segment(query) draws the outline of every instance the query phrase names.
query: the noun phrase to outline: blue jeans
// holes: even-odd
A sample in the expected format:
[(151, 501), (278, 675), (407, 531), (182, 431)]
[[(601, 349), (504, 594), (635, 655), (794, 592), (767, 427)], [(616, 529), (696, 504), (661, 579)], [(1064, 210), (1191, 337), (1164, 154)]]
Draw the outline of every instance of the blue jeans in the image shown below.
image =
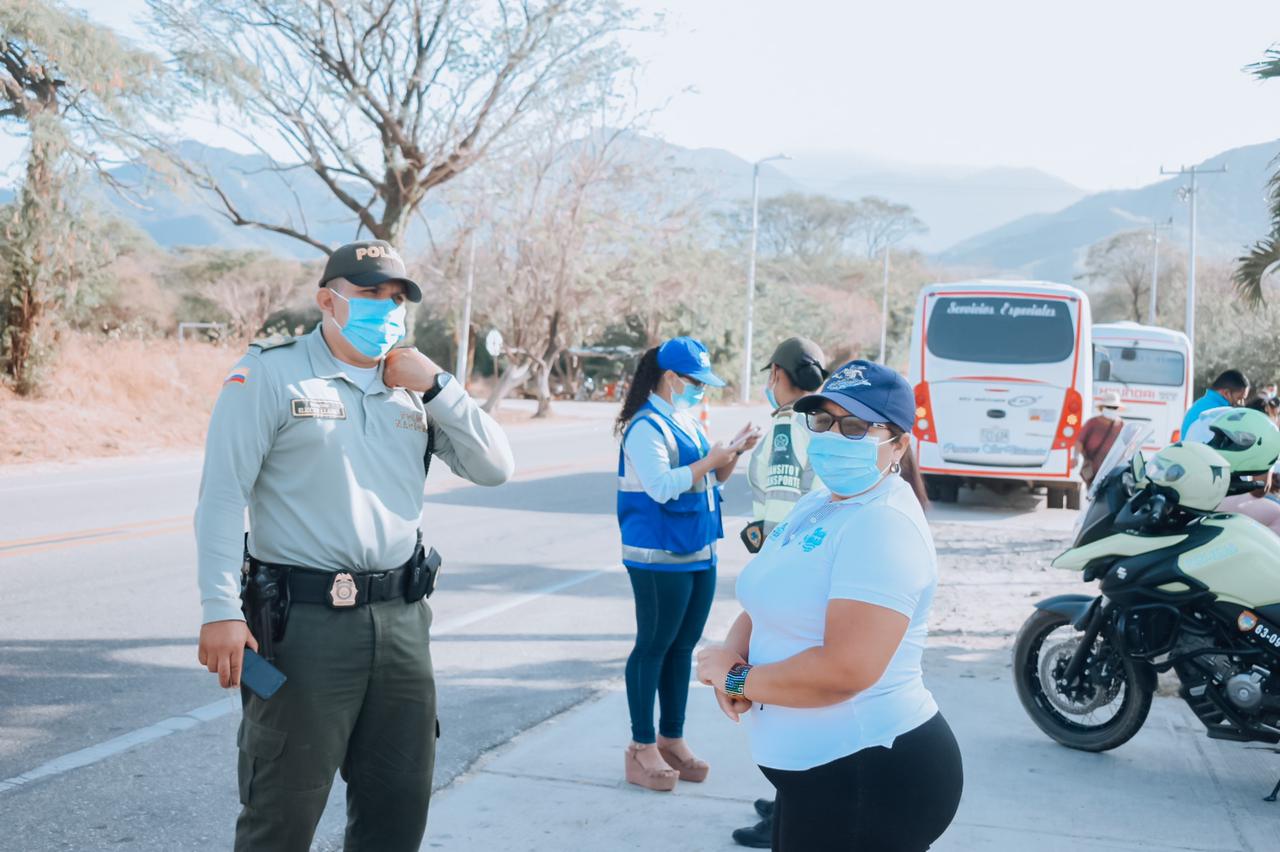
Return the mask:
[(716, 569), (712, 567), (695, 571), (664, 571), (628, 568), (636, 605), (637, 639), (626, 665), (626, 682), (633, 740), (640, 744), (654, 743), (656, 739), (653, 719), (655, 692), (659, 700), (660, 720), (658, 730), (664, 738), (682, 738), (691, 672), (692, 651), (702, 634), (715, 593)]

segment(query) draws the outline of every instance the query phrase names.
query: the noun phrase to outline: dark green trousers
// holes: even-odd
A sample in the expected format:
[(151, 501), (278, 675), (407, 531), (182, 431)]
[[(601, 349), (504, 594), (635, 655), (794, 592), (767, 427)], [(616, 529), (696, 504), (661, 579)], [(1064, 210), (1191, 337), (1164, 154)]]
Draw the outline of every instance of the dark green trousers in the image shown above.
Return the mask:
[(418, 852), (426, 827), (438, 731), (434, 677), (429, 650), (431, 612), (425, 600), (411, 604), (396, 600), (340, 611), (319, 604), (294, 604), (283, 641), (277, 644), (275, 664), (289, 677), (285, 685), (267, 702), (245, 691), (244, 716), (239, 732), (239, 792), (243, 808), (237, 821), (235, 851), (308, 852), (337, 770), (347, 782), (346, 852)]

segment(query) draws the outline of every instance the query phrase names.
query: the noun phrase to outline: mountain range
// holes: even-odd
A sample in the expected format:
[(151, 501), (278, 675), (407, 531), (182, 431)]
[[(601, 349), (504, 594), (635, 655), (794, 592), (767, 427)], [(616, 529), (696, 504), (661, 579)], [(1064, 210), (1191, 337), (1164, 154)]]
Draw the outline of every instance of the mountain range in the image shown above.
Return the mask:
[[(820, 192), (846, 200), (874, 194), (911, 205), (930, 230), (909, 243), (913, 247), (931, 252), (1024, 215), (1061, 208), (1085, 193), (1049, 175), (1032, 170), (992, 169), (980, 172), (923, 167), (915, 170), (815, 154), (792, 162), (763, 164), (760, 170), (760, 195), (767, 198), (790, 192)], [(307, 168), (288, 172), (288, 179), (270, 170), (266, 158), (187, 141), (178, 146), (181, 157), (211, 173), (246, 218), (276, 223), (306, 224), (311, 234), (325, 243), (338, 244), (355, 236), (353, 216)], [(141, 163), (118, 168), (113, 175), (126, 185), (146, 187), (139, 204), (96, 189), (95, 198), (118, 215), (134, 223), (164, 247), (212, 245), (240, 248), (259, 248), (294, 257), (314, 257), (315, 250), (301, 242), (260, 229), (235, 226), (206, 198), (169, 187)], [(750, 199), (753, 164), (729, 151), (715, 148), (686, 148), (652, 137), (630, 133), (625, 140), (626, 156), (657, 167), (682, 188), (695, 187), (706, 204), (721, 209)], [(425, 222), (448, 221), (450, 212), (441, 204), (427, 204), (405, 240), (410, 245), (426, 238)]]
[(930, 230), (913, 241), (911, 245), (927, 252), (936, 252), (1023, 216), (1059, 210), (1086, 196), (1086, 191), (1037, 169), (1000, 167), (983, 169), (940, 166), (905, 166), (834, 152), (799, 152), (795, 159), (779, 163), (780, 170), (800, 182), (805, 190), (851, 200), (874, 194), (910, 206)]
[[(1138, 189), (1109, 191), (1089, 195), (1055, 212), (1026, 215), (976, 236), (964, 240), (936, 255), (944, 264), (1047, 280), (1070, 281), (1078, 272), (1087, 247), (1120, 231), (1151, 228), (1153, 221), (1173, 221), (1166, 238), (1185, 244), (1189, 237), (1189, 205), (1181, 199), (1179, 190), (1189, 182), (1185, 176), (1172, 176)], [(1227, 168), (1225, 173), (1198, 175), (1197, 254), (1204, 256), (1233, 257), (1270, 230), (1265, 188), (1280, 153), (1280, 140), (1232, 149), (1195, 165), (1202, 169)]]
[[(1089, 245), (1120, 231), (1150, 227), (1152, 220), (1173, 219), (1171, 240), (1186, 240), (1187, 206), (1177, 196), (1186, 179), (1172, 176), (1142, 188), (1091, 193), (1035, 169), (996, 168), (979, 170), (942, 166), (905, 166), (874, 161), (843, 153), (815, 151), (760, 166), (760, 193), (765, 198), (789, 192), (821, 193), (848, 200), (874, 194), (911, 206), (930, 230), (908, 245), (931, 254), (940, 264), (986, 274), (1072, 280)], [(181, 156), (211, 172), (246, 218), (305, 226), (318, 240), (335, 245), (355, 237), (353, 216), (307, 168), (283, 174), (269, 170), (266, 158), (187, 141), (180, 145)], [(146, 188), (139, 205), (104, 189), (90, 190), (102, 205), (141, 228), (163, 247), (215, 245), (234, 248), (255, 248), (300, 258), (314, 258), (317, 251), (301, 242), (260, 229), (235, 226), (207, 199), (164, 183), (143, 163), (118, 168), (115, 175), (123, 183)], [(1265, 188), (1280, 141), (1231, 149), (1198, 165), (1210, 168), (1227, 167), (1226, 174), (1203, 175), (1199, 181), (1199, 251), (1205, 255), (1233, 256), (1268, 230)], [(714, 148), (688, 148), (633, 133), (625, 141), (629, 158), (642, 159), (683, 186), (695, 186), (709, 205), (722, 209), (750, 198), (752, 163), (730, 152)], [(427, 238), (428, 223), (447, 225), (452, 215), (445, 204), (435, 201), (426, 203), (405, 237), (406, 246), (422, 245)], [(0, 189), (0, 203), (12, 195)]]

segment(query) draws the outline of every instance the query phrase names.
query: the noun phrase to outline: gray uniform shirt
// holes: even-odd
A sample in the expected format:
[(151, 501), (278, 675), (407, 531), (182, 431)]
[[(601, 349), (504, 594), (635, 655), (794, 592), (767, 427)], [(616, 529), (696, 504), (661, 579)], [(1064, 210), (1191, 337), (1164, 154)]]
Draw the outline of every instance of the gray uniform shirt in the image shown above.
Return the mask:
[(198, 553), (198, 576), (204, 622), (242, 618), (239, 590), (244, 538), (244, 508), (249, 509), (250, 551), (265, 562), (306, 566), (329, 571), (382, 571), (397, 567), (411, 556), (423, 511), (428, 418), (436, 432), (435, 453), (457, 474), (479, 485), (502, 485), (515, 469), (505, 432), (453, 380), (425, 406), (417, 393), (382, 384), (382, 365), (366, 392), (348, 378), (318, 329), (297, 340), (254, 344), (228, 375), (214, 409), (208, 433), (195, 524)]

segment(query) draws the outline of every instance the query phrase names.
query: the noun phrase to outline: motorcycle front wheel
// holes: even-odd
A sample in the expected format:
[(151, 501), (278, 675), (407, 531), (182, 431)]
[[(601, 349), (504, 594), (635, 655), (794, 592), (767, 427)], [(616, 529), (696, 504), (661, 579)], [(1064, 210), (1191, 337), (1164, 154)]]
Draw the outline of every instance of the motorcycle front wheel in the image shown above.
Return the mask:
[(1064, 615), (1037, 609), (1023, 625), (1015, 642), (1013, 669), (1017, 693), (1024, 708), (1034, 723), (1050, 737), (1064, 746), (1085, 751), (1100, 752), (1118, 747), (1134, 736), (1144, 723), (1151, 705), (1152, 690), (1145, 685), (1135, 662), (1119, 653), (1106, 639), (1105, 631), (1097, 637), (1085, 667), (1084, 684), (1066, 684), (1062, 676), (1084, 633), (1075, 629)]

